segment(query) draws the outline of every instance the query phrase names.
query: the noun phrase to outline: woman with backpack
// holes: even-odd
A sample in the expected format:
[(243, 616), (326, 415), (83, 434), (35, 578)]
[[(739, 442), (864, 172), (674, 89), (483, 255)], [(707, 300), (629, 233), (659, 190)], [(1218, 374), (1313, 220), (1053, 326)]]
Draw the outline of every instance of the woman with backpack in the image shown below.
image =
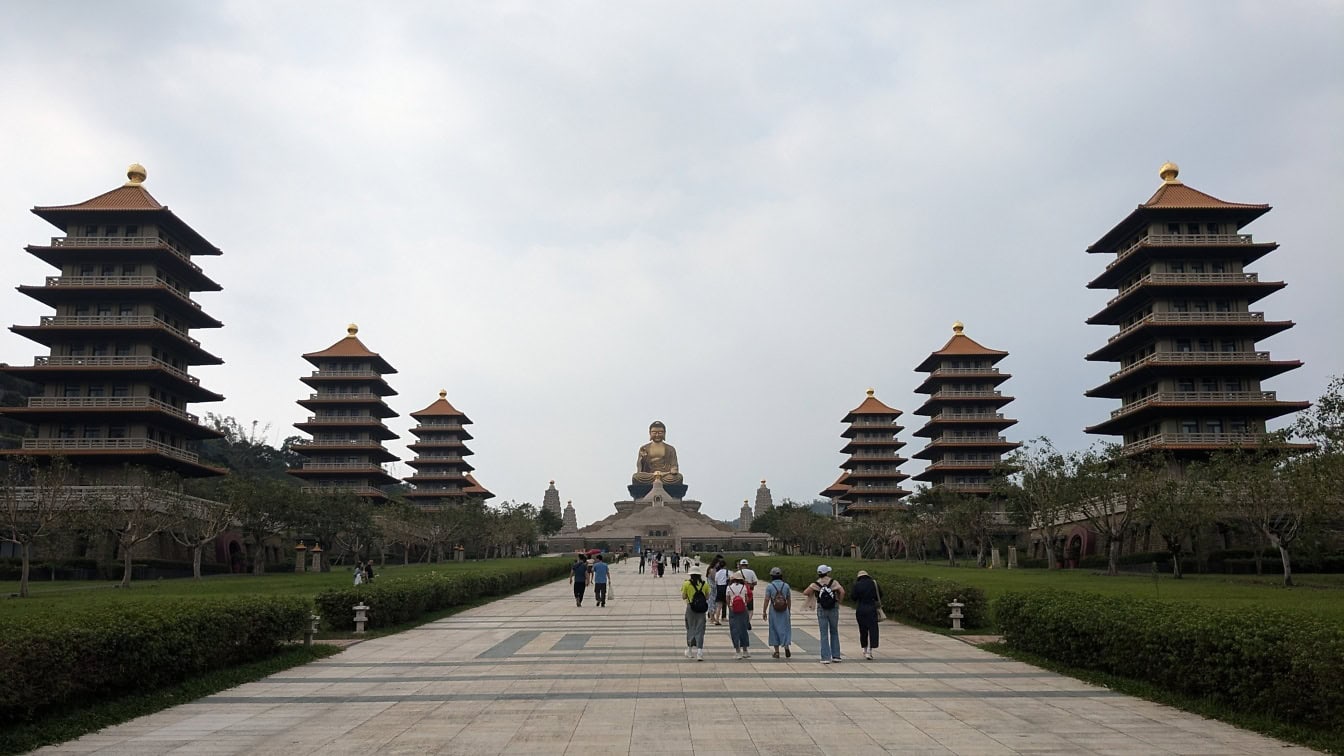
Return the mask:
[(841, 663), (841, 657), (838, 633), (839, 605), (844, 596), (844, 590), (840, 583), (831, 577), (831, 568), (823, 564), (817, 567), (817, 579), (803, 591), (808, 598), (807, 607), (816, 609), (819, 631), (821, 664)]
[(878, 647), (878, 635), (880, 604), (880, 592), (874, 579), (864, 570), (860, 570), (850, 593), (855, 605), (856, 622), (859, 628), (860, 643), (863, 648), (864, 659), (873, 660), (872, 650)]
[(734, 647), (736, 660), (750, 658), (749, 650), (750, 638), (750, 621), (751, 613), (748, 607), (749, 593), (743, 575), (739, 570), (730, 574), (730, 581), (725, 590), (725, 598), (728, 608), (730, 636)]
[(773, 658), (779, 658), (781, 645), (786, 658), (791, 658), (791, 587), (782, 579), (782, 570), (778, 567), (771, 567), (770, 572), (771, 581), (766, 585), (766, 599), (762, 617), (768, 622), (769, 645), (773, 648)]
[(694, 648), (694, 658), (698, 661), (703, 661), (703, 647), (706, 624), (706, 616), (710, 606), (709, 601), (713, 589), (698, 568), (692, 568), (682, 587), (682, 596), (687, 605), (685, 612), (686, 640), (687, 645), (686, 656), (691, 659)]

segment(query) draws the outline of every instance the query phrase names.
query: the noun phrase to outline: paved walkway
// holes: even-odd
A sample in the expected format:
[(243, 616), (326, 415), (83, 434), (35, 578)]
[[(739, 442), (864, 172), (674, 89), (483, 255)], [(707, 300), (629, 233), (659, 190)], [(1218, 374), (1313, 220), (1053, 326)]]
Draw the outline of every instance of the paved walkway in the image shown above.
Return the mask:
[(359, 643), (338, 655), (82, 738), (40, 753), (155, 754), (518, 754), (879, 754), (1296, 754), (1311, 753), (1227, 725), (1117, 694), (979, 650), (958, 640), (885, 622), (876, 660), (861, 659), (851, 611), (841, 613), (843, 665), (819, 665), (815, 623), (807, 612), (795, 611), (794, 658), (773, 660), (764, 642), (764, 623), (756, 619), (750, 660), (734, 661), (726, 625), (707, 630), (707, 659), (701, 664), (685, 658), (679, 573), (659, 579), (637, 574), (633, 563), (613, 569), (613, 595), (607, 608), (575, 607), (568, 584), (555, 583), (399, 634)]

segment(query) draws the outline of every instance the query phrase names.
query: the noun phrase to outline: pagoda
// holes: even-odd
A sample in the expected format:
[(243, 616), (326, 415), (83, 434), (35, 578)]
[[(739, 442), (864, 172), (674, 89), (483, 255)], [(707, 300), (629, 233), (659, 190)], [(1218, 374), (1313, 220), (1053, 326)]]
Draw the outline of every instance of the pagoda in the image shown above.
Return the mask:
[(555, 481), (551, 480), (548, 487), (543, 495), (543, 499), (542, 510), (553, 512), (557, 519), (563, 519), (563, 511), (561, 506), (559, 493), (555, 486)]
[(34, 385), (37, 391), (21, 406), (0, 408), (0, 413), (34, 426), (18, 448), (0, 452), (40, 457), (64, 456), (79, 468), (82, 479), (90, 483), (107, 481), (127, 464), (200, 478), (225, 472), (201, 462), (194, 448), (199, 440), (220, 438), (223, 434), (205, 427), (186, 409), (190, 403), (222, 401), (223, 396), (205, 388), (188, 372), (192, 366), (223, 364), (189, 334), (192, 329), (222, 327), (191, 295), (221, 290), (191, 258), (221, 255), (220, 251), (145, 190), (145, 167), (133, 164), (123, 185), (76, 205), (34, 207), (32, 212), (61, 231), (48, 242), (26, 246), (26, 251), (58, 270), (40, 286), (20, 286), (18, 291), (55, 309), (55, 315), (42, 316), (37, 326), (14, 325), (10, 330), (48, 348), (49, 354), (36, 357), (32, 366), (4, 366), (3, 372)]
[(762, 479), (760, 487), (756, 490), (755, 505), (755, 516), (759, 517), (770, 511), (774, 508), (772, 496), (770, 489), (766, 486), (766, 480)]
[(914, 476), (915, 480), (928, 482), (932, 488), (973, 495), (989, 496), (991, 471), (1001, 462), (1002, 455), (1020, 446), (1001, 435), (1003, 430), (1018, 421), (1004, 417), (1000, 410), (1013, 400), (997, 388), (1011, 377), (994, 366), (1009, 353), (986, 348), (964, 334), (964, 325), (957, 321), (953, 326), (953, 335), (941, 349), (931, 354), (914, 369), (928, 375), (914, 391), (930, 395), (914, 413), (930, 417), (913, 435), (929, 438), (928, 444), (912, 456), (930, 461), (925, 470)]
[(1087, 323), (1114, 326), (1119, 330), (1086, 359), (1119, 363), (1119, 369), (1085, 395), (1121, 400), (1121, 405), (1104, 421), (1086, 429), (1087, 433), (1121, 436), (1123, 454), (1162, 450), (1179, 459), (1201, 458), (1219, 449), (1257, 446), (1266, 435), (1266, 421), (1308, 407), (1308, 402), (1279, 400), (1274, 392), (1262, 390), (1262, 381), (1301, 366), (1300, 360), (1272, 360), (1268, 351), (1257, 350), (1257, 342), (1293, 327), (1292, 321), (1267, 320), (1263, 312), (1251, 312), (1249, 306), (1285, 286), (1283, 282), (1262, 281), (1246, 267), (1278, 247), (1274, 242), (1256, 241), (1241, 229), (1270, 210), (1270, 205), (1225, 202), (1181, 183), (1177, 166), (1168, 162), (1159, 170), (1163, 183), (1149, 199), (1087, 249), (1089, 253), (1115, 256), (1087, 288), (1115, 290), (1116, 294)]
[(414, 489), (405, 493), (406, 497), (422, 508), (436, 508), (448, 503), (460, 503), (469, 498), (486, 499), (494, 495), (478, 485), (469, 473), (474, 469), (464, 458), (474, 453), (463, 443), (472, 437), (465, 427), (472, 422), (467, 416), (452, 406), (446, 399), (447, 391), (441, 390), (437, 400), (425, 408), (410, 415), (419, 423), (410, 431), (418, 439), (407, 447), (418, 455), (407, 463), (417, 472), (403, 480), (413, 485)]
[(902, 411), (890, 407), (875, 398), (874, 390), (870, 388), (864, 401), (841, 420), (850, 425), (841, 435), (849, 441), (841, 451), (849, 456), (841, 466), (846, 474), (831, 487), (842, 484), (848, 487), (838, 499), (843, 508), (840, 514), (852, 516), (875, 512), (900, 506), (899, 501), (911, 493), (899, 485), (910, 476), (900, 472), (899, 467), (908, 460), (898, 455), (905, 443), (894, 438), (903, 428), (896, 423)]
[(311, 493), (351, 493), (370, 500), (382, 501), (388, 497), (378, 487), (397, 483), (397, 479), (383, 470), (382, 463), (396, 461), (397, 457), (384, 448), (383, 441), (399, 437), (382, 423), (385, 418), (398, 416), (385, 404), (385, 397), (397, 394), (382, 376), (397, 372), (386, 360), (369, 350), (357, 336), (358, 326), (350, 324), (346, 337), (324, 350), (302, 355), (317, 369), (300, 379), (315, 392), (296, 403), (313, 413), (306, 421), (293, 424), (296, 428), (312, 435), (311, 441), (294, 443), (292, 450), (306, 459), (287, 472), (304, 480), (303, 491)]

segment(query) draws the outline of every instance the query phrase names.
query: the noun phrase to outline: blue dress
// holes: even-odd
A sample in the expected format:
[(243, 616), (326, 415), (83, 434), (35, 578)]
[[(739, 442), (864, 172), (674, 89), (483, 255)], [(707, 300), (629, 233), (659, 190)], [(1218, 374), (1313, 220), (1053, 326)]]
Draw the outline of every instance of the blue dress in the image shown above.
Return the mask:
[(773, 606), (773, 597), (782, 591), (786, 596), (791, 596), (791, 588), (786, 582), (777, 579), (770, 582), (766, 588), (766, 595), (768, 610), (768, 632), (769, 636), (768, 645), (772, 646), (791, 646), (791, 611), (777, 612)]

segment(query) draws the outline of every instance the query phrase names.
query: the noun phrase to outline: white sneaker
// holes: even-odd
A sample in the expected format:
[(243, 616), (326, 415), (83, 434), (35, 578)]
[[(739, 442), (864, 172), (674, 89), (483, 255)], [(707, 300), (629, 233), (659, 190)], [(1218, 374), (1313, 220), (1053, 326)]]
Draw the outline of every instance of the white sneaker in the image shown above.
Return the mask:
[(741, 651), (735, 649), (735, 659), (739, 660), (743, 658)]
[(868, 660), (872, 660), (873, 656), (871, 652), (865, 652), (864, 657), (864, 658)]
[(837, 664), (842, 662), (842, 658), (838, 656), (834, 657), (833, 657), (832, 661)]
[(703, 661), (704, 657), (703, 656), (703, 650), (697, 647), (696, 652), (696, 661)]
[(828, 665), (831, 664), (831, 660), (826, 659), (822, 659), (821, 661), (820, 659), (820, 664), (824, 665)]
[(744, 650), (741, 656), (745, 659), (749, 659), (750, 655), (749, 651)]
[(692, 649), (692, 648), (688, 646), (685, 653), (686, 658), (691, 658), (693, 654)]

